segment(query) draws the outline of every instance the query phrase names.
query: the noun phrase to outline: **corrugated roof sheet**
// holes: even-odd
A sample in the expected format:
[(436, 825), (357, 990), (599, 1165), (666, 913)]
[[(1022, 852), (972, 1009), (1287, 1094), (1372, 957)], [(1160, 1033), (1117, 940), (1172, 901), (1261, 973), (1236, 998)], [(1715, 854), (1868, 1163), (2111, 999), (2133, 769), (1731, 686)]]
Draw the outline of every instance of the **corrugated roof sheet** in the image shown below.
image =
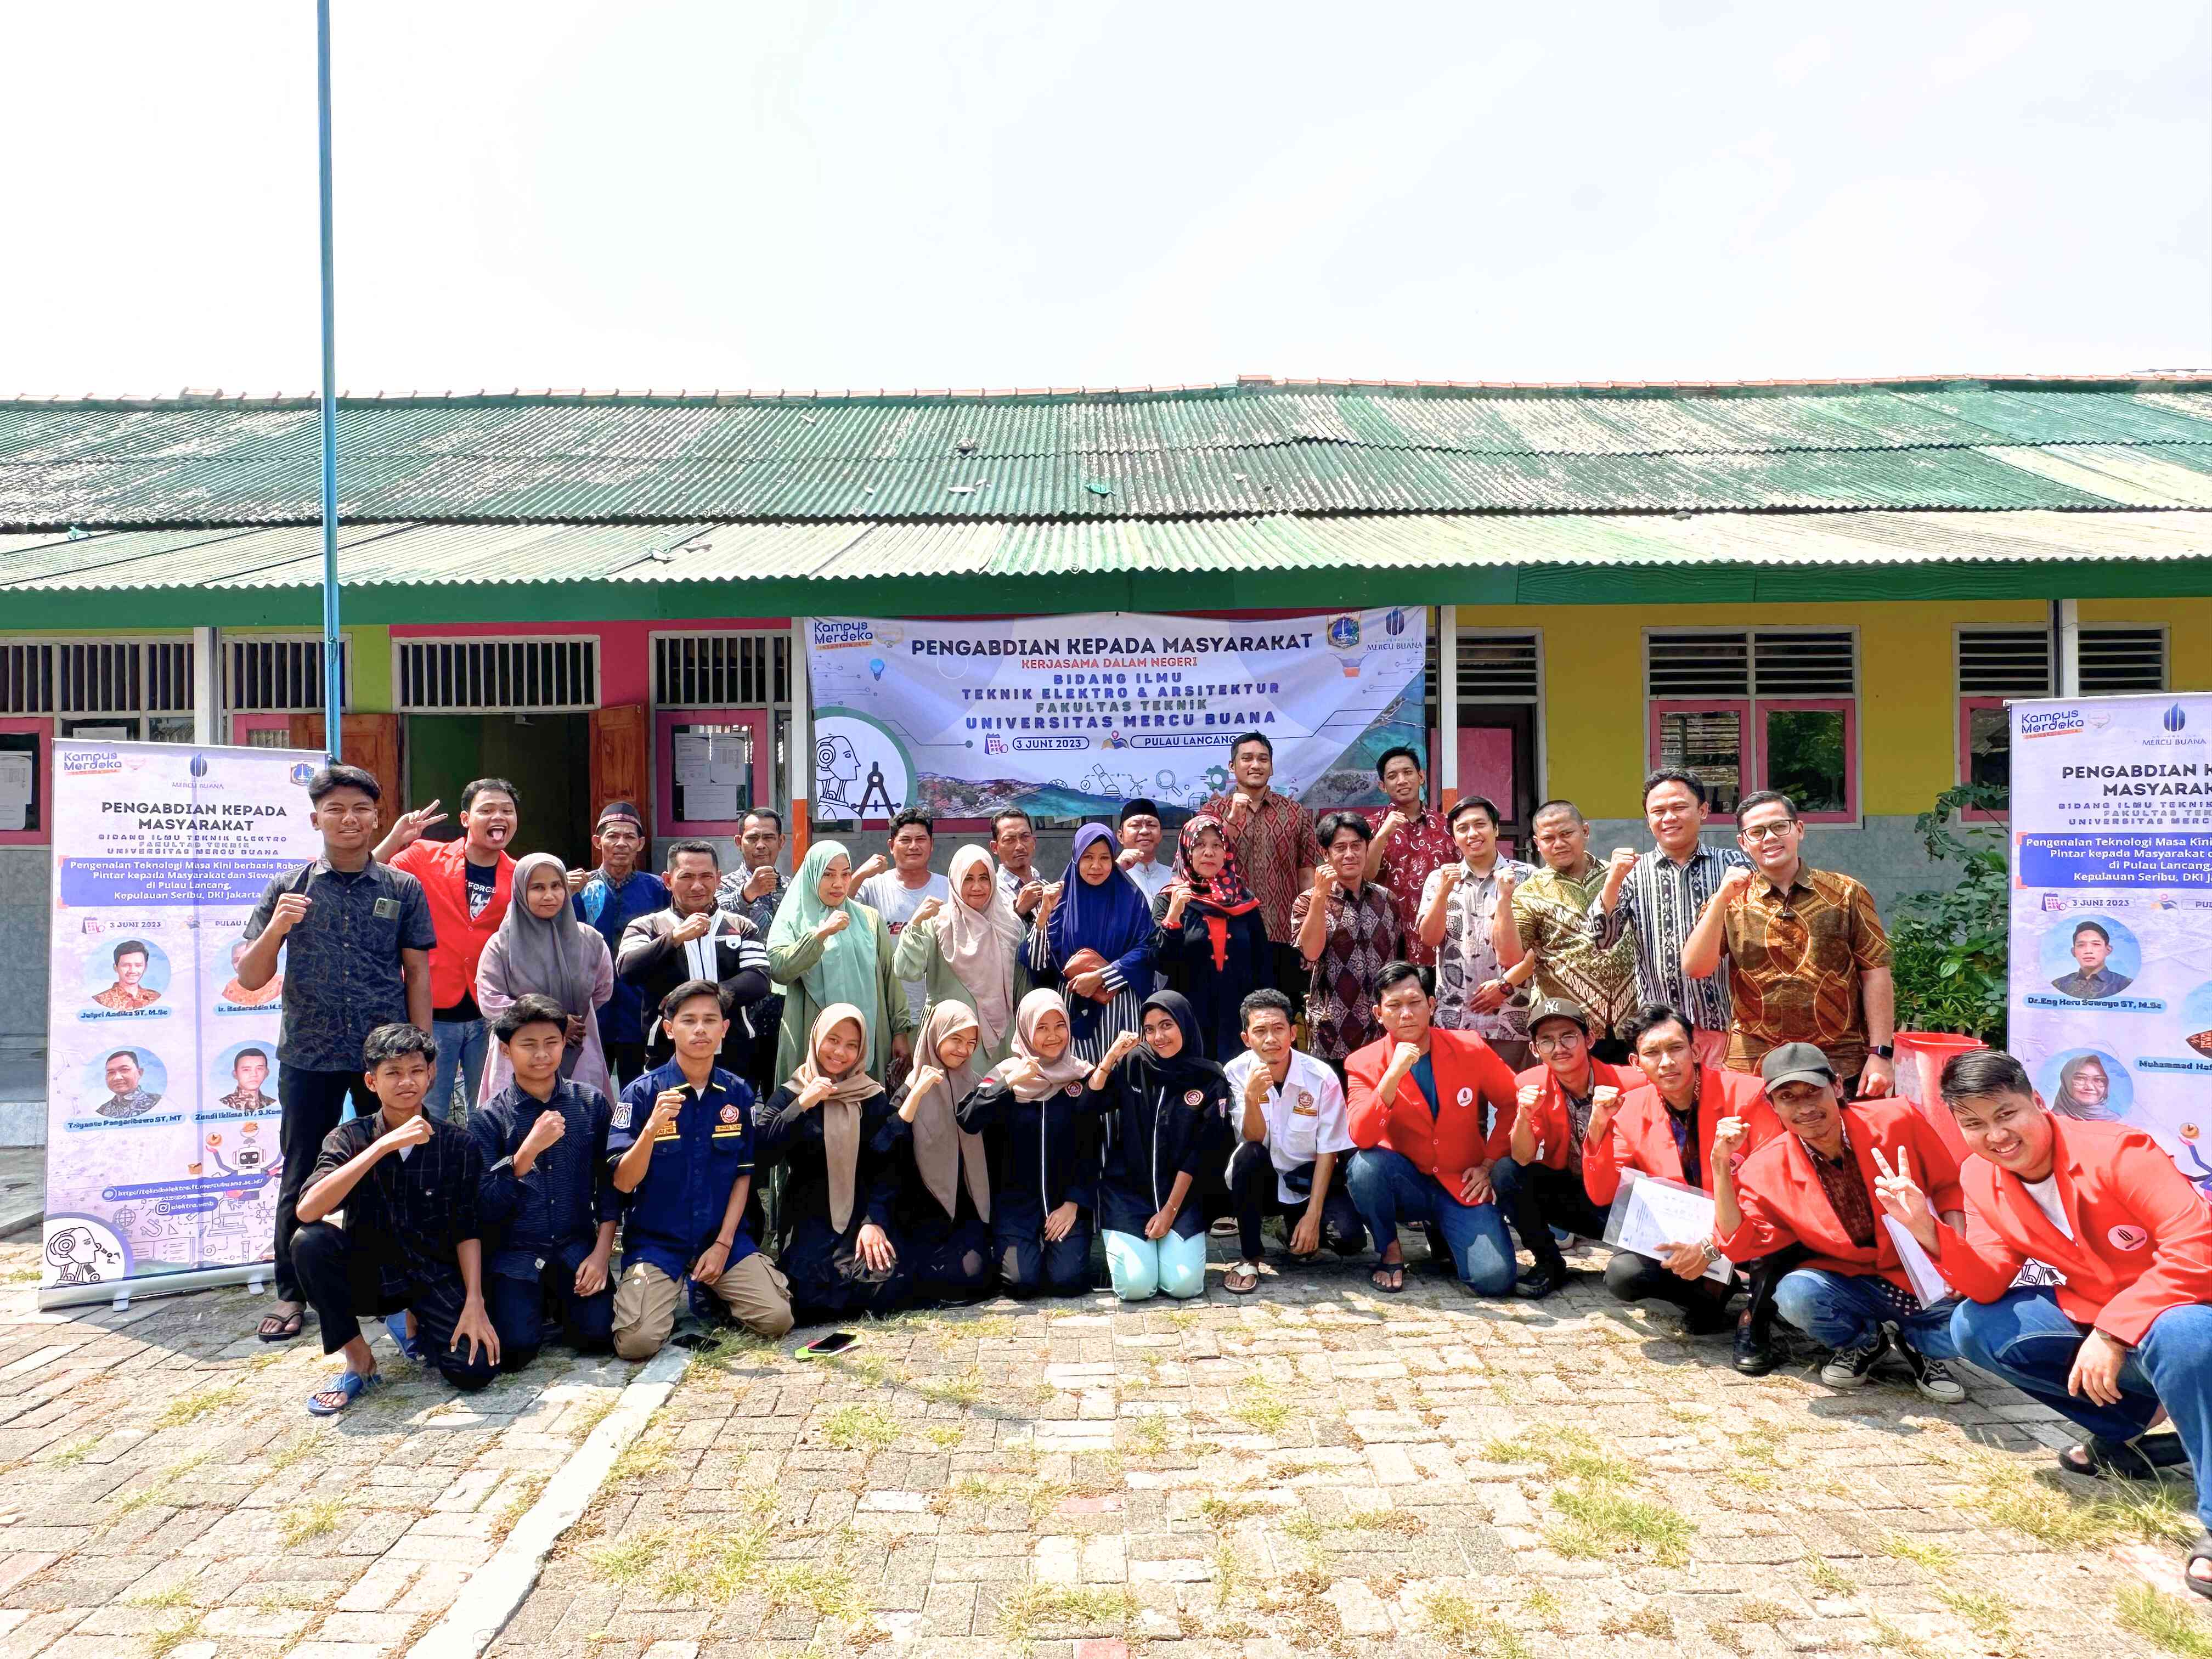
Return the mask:
[[(1272, 514), (2180, 507), (2204, 507), (2212, 466), (2212, 388), (2183, 380), (2082, 385), (1906, 383), (1759, 388), (1535, 389), (1275, 386), (1092, 394), (659, 398), (559, 397), (354, 399), (340, 407), (341, 517), (353, 520), (682, 522), (687, 520), (1109, 520)], [(21, 526), (301, 524), (316, 516), (319, 428), (312, 403), (285, 401), (0, 402), (0, 526)]]
[[(790, 579), (826, 582), (969, 575), (1010, 579), (1100, 574), (1677, 565), (1824, 566), (1868, 569), (1902, 564), (2164, 561), (2212, 557), (2212, 510), (2091, 514), (2032, 509), (1966, 515), (1879, 513), (1808, 515), (1403, 515), (1328, 518), (1294, 516), (1083, 523), (701, 524), (646, 526), (398, 525), (349, 526), (341, 535), (341, 580), (344, 586), (487, 585), (523, 587), (590, 580), (658, 586)], [(0, 594), (129, 589), (238, 591), (311, 588), (320, 581), (319, 530), (305, 526), (246, 530), (111, 532), (74, 538), (40, 534), (0, 536)]]

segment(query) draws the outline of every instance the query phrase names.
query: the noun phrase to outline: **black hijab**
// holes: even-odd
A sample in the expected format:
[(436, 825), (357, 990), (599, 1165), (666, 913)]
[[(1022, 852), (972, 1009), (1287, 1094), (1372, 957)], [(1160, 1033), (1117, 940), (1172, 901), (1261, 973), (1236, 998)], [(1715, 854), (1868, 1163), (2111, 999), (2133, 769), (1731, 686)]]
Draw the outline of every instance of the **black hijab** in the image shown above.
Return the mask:
[(1157, 1008), (1172, 1017), (1182, 1035), (1182, 1048), (1175, 1054), (1164, 1060), (1155, 1054), (1149, 1043), (1141, 1041), (1130, 1057), (1135, 1079), (1142, 1088), (1184, 1092), (1225, 1086), (1225, 1076), (1222, 1066), (1206, 1057), (1203, 1040), (1191, 1006), (1181, 994), (1172, 991), (1159, 991), (1148, 997), (1141, 1006), (1144, 1013)]

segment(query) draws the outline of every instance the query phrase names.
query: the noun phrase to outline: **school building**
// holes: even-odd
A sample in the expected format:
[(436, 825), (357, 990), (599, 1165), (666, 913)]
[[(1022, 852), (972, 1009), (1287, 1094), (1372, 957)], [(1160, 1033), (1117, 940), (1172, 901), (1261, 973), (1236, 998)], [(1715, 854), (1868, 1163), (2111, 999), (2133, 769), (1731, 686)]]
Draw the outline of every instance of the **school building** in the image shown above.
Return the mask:
[[(2212, 672), (2212, 381), (1997, 380), (1665, 386), (1294, 383), (1254, 376), (1229, 385), (1145, 390), (698, 394), (566, 392), (349, 398), (339, 412), (346, 757), (386, 781), (387, 809), (454, 799), (471, 776), (505, 775), (522, 793), (522, 846), (585, 860), (596, 804), (622, 795), (647, 805), (656, 839), (732, 834), (750, 803), (805, 812), (812, 769), (799, 618), (1125, 611), (1265, 617), (1384, 605), (1430, 609), (1431, 788), (1493, 798), (1517, 837), (1539, 800), (1566, 795), (1598, 822), (1596, 845), (1643, 844), (1638, 781), (1656, 763), (1689, 764), (1729, 803), (1753, 787), (1787, 787), (1818, 826), (1807, 856), (1865, 878), (1885, 901), (1929, 883), (1911, 822), (1951, 784), (2004, 777), (2006, 697), (2207, 688)], [(185, 397), (0, 404), (0, 1046), (43, 1042), (52, 740), (63, 736), (322, 746), (317, 408), (311, 398)], [(715, 757), (703, 811), (676, 774), (678, 747)]]

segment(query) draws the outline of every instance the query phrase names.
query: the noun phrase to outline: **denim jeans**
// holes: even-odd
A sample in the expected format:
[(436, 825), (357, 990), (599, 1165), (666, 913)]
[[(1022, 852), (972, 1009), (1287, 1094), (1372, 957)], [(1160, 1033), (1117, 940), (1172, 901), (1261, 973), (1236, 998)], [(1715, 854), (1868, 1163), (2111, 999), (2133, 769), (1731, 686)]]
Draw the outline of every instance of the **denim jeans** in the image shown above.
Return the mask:
[(1380, 1252), (1396, 1241), (1399, 1223), (1434, 1224), (1442, 1232), (1461, 1281), (1478, 1295), (1501, 1297), (1512, 1294), (1517, 1265), (1507, 1228), (1495, 1202), (1464, 1205), (1436, 1178), (1421, 1172), (1405, 1155), (1386, 1149), (1361, 1149), (1352, 1156), (1346, 1185)]
[[(2050, 1286), (2014, 1288), (1995, 1303), (1963, 1302), (1953, 1314), (1952, 1334), (1960, 1356), (2011, 1384), (2091, 1433), (2112, 1440), (2130, 1440), (2142, 1434), (2163, 1405), (2194, 1468), (2202, 1471), (2212, 1452), (2212, 1307), (2192, 1303), (2170, 1308), (2158, 1316), (2118, 1373), (2121, 1402), (2107, 1408), (2067, 1392), (2067, 1382), (2076, 1354), (2090, 1328), (2078, 1325), (2062, 1311)], [(2199, 1485), (2199, 1522), (2212, 1530), (2212, 1480)]]
[(1927, 1359), (1947, 1360), (1960, 1357), (1951, 1328), (1955, 1304), (1947, 1301), (1901, 1319), (1869, 1276), (1845, 1275), (1827, 1269), (1799, 1268), (1781, 1277), (1773, 1297), (1778, 1316), (1814, 1340), (1838, 1352), (1872, 1344), (1885, 1322), (1897, 1324), (1908, 1346)]
[(475, 1109), (488, 1057), (489, 1040), (488, 1023), (482, 1018), (467, 1021), (433, 1020), (433, 1036), (438, 1052), (433, 1085), (422, 1108), (428, 1115), (440, 1123), (448, 1121), (457, 1075), (464, 1085), (464, 1114)]

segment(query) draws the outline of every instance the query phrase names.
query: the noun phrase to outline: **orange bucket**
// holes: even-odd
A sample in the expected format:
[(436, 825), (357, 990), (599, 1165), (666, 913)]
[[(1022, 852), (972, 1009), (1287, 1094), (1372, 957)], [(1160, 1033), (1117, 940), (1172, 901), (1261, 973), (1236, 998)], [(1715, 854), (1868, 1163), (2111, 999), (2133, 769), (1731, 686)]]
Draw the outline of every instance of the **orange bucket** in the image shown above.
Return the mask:
[(1897, 1093), (1912, 1102), (1932, 1125), (1953, 1154), (1962, 1160), (1970, 1154), (1951, 1115), (1942, 1103), (1938, 1083), (1943, 1066), (1954, 1055), (1985, 1048), (1979, 1039), (1958, 1034), (1911, 1032), (1895, 1034)]

